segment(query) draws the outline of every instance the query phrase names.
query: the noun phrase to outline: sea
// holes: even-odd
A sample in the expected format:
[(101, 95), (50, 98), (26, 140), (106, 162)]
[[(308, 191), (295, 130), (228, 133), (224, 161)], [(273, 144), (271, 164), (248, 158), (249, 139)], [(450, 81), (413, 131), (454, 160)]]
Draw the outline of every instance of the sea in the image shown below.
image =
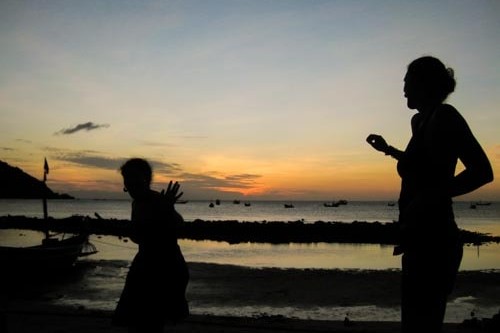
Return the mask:
[[(252, 243), (229, 244), (225, 242), (180, 239), (179, 244), (187, 261), (194, 262), (244, 266), (260, 269), (273, 268), (364, 270), (400, 270), (400, 257), (392, 255), (393, 246), (373, 244), (301, 243), (282, 244)], [(397, 203), (385, 201), (349, 201), (337, 207), (326, 207), (322, 201), (222, 201), (218, 204), (210, 205), (215, 202), (199, 200), (175, 205), (187, 223), (195, 220), (218, 221), (233, 220), (243, 222), (301, 221), (305, 223), (324, 222), (392, 222), (398, 219)], [(85, 259), (108, 264), (108, 269), (115, 268), (116, 272), (108, 275), (112, 281), (105, 284), (112, 295), (118, 295), (126, 274), (123, 263), (129, 263), (137, 250), (136, 244), (114, 236), (92, 235), (90, 240), (99, 252)], [(61, 218), (77, 215), (94, 217), (98, 214), (103, 218), (130, 219), (131, 200), (108, 200), (76, 199), (72, 200), (48, 200), (48, 215), (55, 218)], [(455, 201), (454, 206), (455, 218), (460, 229), (500, 236), (500, 202), (475, 202)], [(489, 243), (478, 246), (470, 245), (464, 247), (464, 255), (460, 271), (485, 271), (500, 272), (500, 243)], [(299, 308), (266, 308), (244, 307), (237, 314), (243, 316), (259, 314), (276, 315), (299, 318), (324, 319), (324, 313), (337, 311), (344, 313), (346, 309), (315, 309), (314, 314)], [(43, 217), (42, 200), (0, 199), (0, 216), (15, 215)], [(43, 235), (37, 232), (24, 230), (0, 230), (0, 246), (29, 246), (39, 243)], [(379, 308), (375, 307), (368, 310), (362, 308), (349, 310), (363, 320), (398, 320), (399, 312), (395, 309)], [(94, 299), (73, 299), (69, 298), (57, 301), (92, 308), (111, 310), (115, 303)], [(194, 309), (192, 313), (227, 315), (229, 310), (234, 315), (235, 309), (227, 309), (223, 305)], [(467, 311), (469, 304), (465, 301), (458, 305), (458, 311)], [(498, 311), (498, 307), (482, 309), (484, 313), (490, 314)], [(103, 275), (103, 269), (95, 271), (96, 277)], [(449, 317), (446, 321), (454, 321), (456, 317)], [(289, 204), (294, 208), (284, 208)]]

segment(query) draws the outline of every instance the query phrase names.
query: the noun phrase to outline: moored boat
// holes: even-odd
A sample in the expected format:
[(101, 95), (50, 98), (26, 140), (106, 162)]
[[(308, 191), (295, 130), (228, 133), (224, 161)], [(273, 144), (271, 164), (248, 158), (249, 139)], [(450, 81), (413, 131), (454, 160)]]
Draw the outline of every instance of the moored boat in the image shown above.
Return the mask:
[[(52, 233), (48, 224), (49, 220), (47, 206), (47, 198), (43, 197), (43, 206), (44, 220), (45, 224), (43, 229), (45, 236), (38, 245), (26, 246), (7, 246), (0, 244), (0, 266), (5, 273), (9, 274), (26, 273), (43, 274), (72, 267), (79, 257), (93, 254), (98, 251), (93, 244), (89, 242), (89, 234), (84, 231), (77, 232), (69, 235), (65, 234), (61, 237), (57, 234)], [(49, 170), (46, 158), (44, 164), (44, 174), (43, 183), (45, 184)], [(16, 225), (18, 220), (15, 217), (7, 216), (4, 222)]]
[(89, 242), (88, 234), (74, 234), (66, 238), (61, 239), (53, 237), (43, 239), (41, 244), (32, 246), (20, 247), (0, 246), (0, 265), (5, 272), (15, 274), (27, 272), (41, 274), (68, 269), (73, 266), (79, 257), (87, 256), (97, 252), (95, 246)]

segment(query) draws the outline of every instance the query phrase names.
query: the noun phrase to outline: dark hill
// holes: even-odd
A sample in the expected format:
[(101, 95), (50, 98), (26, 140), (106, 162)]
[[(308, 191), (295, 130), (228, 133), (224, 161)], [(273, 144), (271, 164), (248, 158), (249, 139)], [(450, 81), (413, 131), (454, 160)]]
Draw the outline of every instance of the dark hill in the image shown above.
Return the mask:
[(24, 172), (21, 168), (14, 167), (0, 160), (0, 198), (25, 199), (39, 199), (45, 197), (49, 199), (75, 199), (67, 194), (61, 194), (53, 192), (45, 183)]

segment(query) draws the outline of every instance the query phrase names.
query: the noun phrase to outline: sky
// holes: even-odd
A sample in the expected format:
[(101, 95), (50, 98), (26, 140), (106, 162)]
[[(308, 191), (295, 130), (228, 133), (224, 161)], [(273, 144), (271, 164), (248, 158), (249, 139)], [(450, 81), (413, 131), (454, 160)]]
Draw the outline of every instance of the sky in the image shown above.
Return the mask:
[[(373, 149), (364, 139), (371, 133), (381, 134), (393, 146), (404, 149), (411, 135), (410, 120), (415, 111), (408, 109), (402, 92), (406, 65), (422, 55), (434, 55), (456, 71), (457, 89), (447, 100), (463, 115), (488, 156), (498, 178), (500, 167), (500, 2), (477, 0), (430, 1), (370, 0), (219, 0), (147, 1), (113, 0), (86, 1), (0, 0), (0, 160), (20, 168), (39, 179), (43, 179), (43, 162), (46, 157), (50, 168), (47, 183), (52, 190), (82, 198), (125, 198), (119, 167), (127, 158), (140, 157), (149, 160), (154, 168), (153, 188), (161, 189), (171, 180), (180, 182), (185, 199), (334, 200), (396, 200), (400, 184), (395, 160)], [(457, 200), (500, 200), (500, 181), (495, 181)]]

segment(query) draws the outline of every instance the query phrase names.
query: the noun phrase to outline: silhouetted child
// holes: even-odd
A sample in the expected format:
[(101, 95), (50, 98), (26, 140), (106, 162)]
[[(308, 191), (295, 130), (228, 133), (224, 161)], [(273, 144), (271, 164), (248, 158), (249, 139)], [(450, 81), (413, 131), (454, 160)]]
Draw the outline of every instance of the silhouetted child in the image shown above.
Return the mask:
[(170, 182), (167, 190), (160, 193), (151, 189), (152, 170), (148, 162), (142, 159), (135, 158), (127, 161), (121, 168), (121, 172), (124, 182), (124, 189), (133, 198), (132, 209), (132, 221), (133, 229), (130, 236), (131, 240), (138, 244), (138, 251), (131, 264), (122, 293), (114, 313), (113, 324), (129, 327), (129, 332), (138, 332), (143, 333), (162, 332), (166, 323), (177, 323), (190, 314), (185, 294), (189, 278), (189, 271), (177, 241), (177, 225), (183, 221), (182, 216), (175, 211), (174, 204), (183, 193), (178, 194), (179, 184)]

